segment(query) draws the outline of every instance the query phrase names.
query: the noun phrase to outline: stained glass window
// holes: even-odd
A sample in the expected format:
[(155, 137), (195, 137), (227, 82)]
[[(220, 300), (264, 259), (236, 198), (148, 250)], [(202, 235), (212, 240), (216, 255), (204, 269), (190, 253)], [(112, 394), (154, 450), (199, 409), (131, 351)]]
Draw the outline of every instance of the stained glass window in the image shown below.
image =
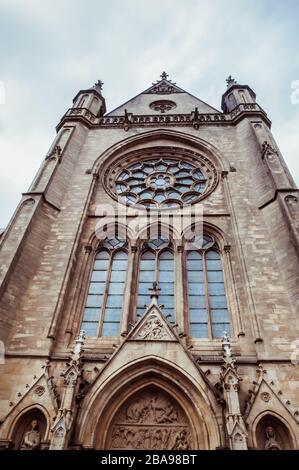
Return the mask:
[(145, 246), (140, 258), (138, 286), (137, 305), (136, 311), (138, 315), (143, 315), (147, 306), (151, 303), (151, 290), (153, 286), (153, 282), (158, 282), (159, 296), (158, 304), (163, 305), (162, 312), (170, 316), (170, 321), (174, 322), (174, 263), (173, 254), (169, 247), (169, 241), (162, 238), (158, 238), (149, 241)]
[(210, 238), (205, 236), (202, 241), (200, 250), (189, 251), (186, 255), (186, 261), (188, 281), (188, 294), (190, 335), (194, 338), (222, 338), (224, 331), (230, 334), (230, 325), (226, 298), (221, 259), (220, 255), (216, 248), (211, 248), (212, 242)]
[(96, 255), (90, 280), (88, 292), (85, 305), (83, 320), (81, 328), (87, 336), (115, 336), (119, 335), (124, 291), (126, 278), (127, 264), (127, 252), (122, 249), (125, 243), (117, 238), (107, 240), (104, 244), (102, 249)]
[[(130, 164), (117, 175), (115, 183), (116, 192), (126, 200), (130, 204), (137, 204), (148, 205), (148, 199), (151, 199), (153, 207), (178, 207), (178, 200), (182, 206), (185, 203), (191, 203), (197, 200), (204, 191), (207, 184), (207, 178), (201, 170), (195, 164), (173, 158), (162, 158), (158, 159), (146, 159), (141, 162)], [(176, 202), (172, 202), (171, 199), (176, 199)], [(186, 192), (187, 194), (183, 197)]]

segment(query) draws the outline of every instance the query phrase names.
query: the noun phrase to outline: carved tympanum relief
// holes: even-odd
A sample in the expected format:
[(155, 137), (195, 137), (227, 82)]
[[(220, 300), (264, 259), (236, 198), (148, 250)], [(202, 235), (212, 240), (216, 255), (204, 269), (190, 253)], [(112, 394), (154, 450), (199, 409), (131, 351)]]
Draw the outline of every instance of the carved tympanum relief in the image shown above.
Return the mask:
[(166, 330), (161, 321), (157, 316), (158, 315), (154, 314), (152, 315), (151, 315), (143, 326), (137, 334), (135, 339), (158, 340), (168, 340), (171, 338), (170, 337)]
[(191, 444), (190, 427), (186, 416), (180, 405), (167, 394), (156, 389), (152, 389), (144, 391), (130, 399), (124, 404), (114, 418), (110, 435), (109, 449), (142, 449), (151, 450), (155, 449), (168, 450), (186, 450), (191, 448)]

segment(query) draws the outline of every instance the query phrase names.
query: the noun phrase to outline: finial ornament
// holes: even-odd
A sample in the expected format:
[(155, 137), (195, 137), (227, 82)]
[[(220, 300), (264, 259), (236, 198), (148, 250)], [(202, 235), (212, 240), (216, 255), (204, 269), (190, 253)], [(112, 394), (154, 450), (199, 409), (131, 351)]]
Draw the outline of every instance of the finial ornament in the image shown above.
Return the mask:
[(77, 336), (75, 342), (75, 344), (73, 354), (73, 360), (78, 360), (80, 357), (82, 352), (82, 348), (84, 344), (85, 338), (85, 334), (83, 330), (81, 330)]
[(104, 82), (100, 80), (99, 80), (95, 83), (95, 87), (96, 86), (102, 90), (103, 88)]
[(232, 77), (230, 74), (229, 77), (226, 79), (227, 87), (229, 87), (235, 84), (237, 84), (237, 81), (233, 78)]
[(222, 341), (222, 345), (224, 356), (224, 361), (228, 364), (234, 364), (235, 360), (232, 355), (232, 353), (229, 335), (228, 334), (225, 330), (223, 333)]
[(160, 76), (162, 80), (167, 80), (167, 79), (169, 76), (164, 70)]

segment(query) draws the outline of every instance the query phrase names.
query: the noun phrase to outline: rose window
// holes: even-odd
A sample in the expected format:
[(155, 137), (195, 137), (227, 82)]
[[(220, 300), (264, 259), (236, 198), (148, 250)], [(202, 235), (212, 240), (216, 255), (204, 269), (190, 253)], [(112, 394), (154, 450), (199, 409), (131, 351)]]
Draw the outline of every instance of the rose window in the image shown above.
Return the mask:
[(108, 191), (121, 202), (130, 205), (138, 205), (158, 209), (179, 207), (197, 202), (211, 192), (217, 184), (217, 172), (213, 164), (205, 157), (190, 150), (173, 147), (164, 148), (159, 147), (140, 150), (127, 154), (125, 159), (115, 167), (110, 167), (104, 179), (104, 183), (109, 182)]
[(162, 113), (165, 113), (166, 111), (170, 111), (175, 108), (176, 108), (176, 104), (172, 101), (166, 100), (158, 100), (160, 101), (155, 101), (150, 104), (150, 108), (156, 111), (158, 111)]

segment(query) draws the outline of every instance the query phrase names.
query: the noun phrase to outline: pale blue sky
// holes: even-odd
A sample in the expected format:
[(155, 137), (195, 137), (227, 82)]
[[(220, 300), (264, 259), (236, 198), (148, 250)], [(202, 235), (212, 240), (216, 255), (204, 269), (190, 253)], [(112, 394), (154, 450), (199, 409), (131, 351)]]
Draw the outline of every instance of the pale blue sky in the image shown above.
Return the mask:
[(292, 82), (299, 79), (299, 0), (192, 0), (84, 0), (0, 0), (0, 79), (5, 87), (5, 103), (0, 105), (0, 156), (1, 160), (0, 181), (0, 228), (6, 225), (23, 192), (27, 190), (55, 135), (55, 127), (79, 89), (89, 87), (99, 78), (105, 82), (103, 91), (108, 109), (112, 109), (149, 86), (158, 78), (162, 70), (166, 70), (178, 85), (219, 109), (226, 78), (231, 73), (241, 84), (249, 84), (256, 93), (259, 104), (265, 109), (273, 123), (273, 132), (295, 179), (299, 184), (299, 104), (291, 104)]

